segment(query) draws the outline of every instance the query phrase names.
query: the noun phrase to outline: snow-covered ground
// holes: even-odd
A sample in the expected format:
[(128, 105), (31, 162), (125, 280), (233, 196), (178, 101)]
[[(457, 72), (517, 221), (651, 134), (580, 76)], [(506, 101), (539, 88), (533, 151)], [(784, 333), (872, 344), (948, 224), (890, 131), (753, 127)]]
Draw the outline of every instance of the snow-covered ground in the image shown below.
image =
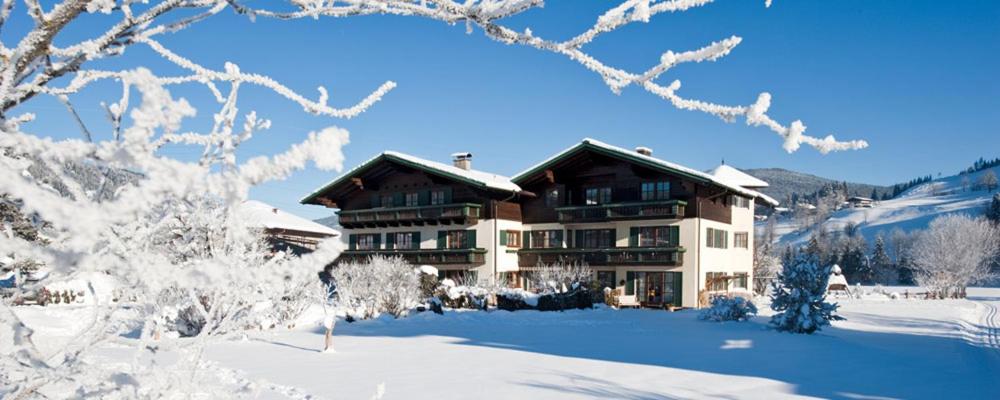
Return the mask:
[[(877, 294), (859, 299), (838, 299), (845, 318), (813, 336), (780, 333), (767, 329), (767, 305), (760, 306), (764, 314), (747, 323), (716, 323), (697, 321), (697, 311), (597, 310), (542, 313), (533, 311), (449, 312), (443, 316), (425, 313), (398, 320), (388, 319), (338, 324), (335, 334), (336, 353), (319, 353), (324, 338), (317, 322), (302, 323), (296, 330), (283, 329), (251, 335), (248, 340), (212, 344), (206, 356), (221, 365), (284, 388), (293, 387), (319, 398), (368, 399), (384, 383), (386, 399), (549, 398), (622, 399), (717, 398), (935, 398), (1000, 399), (1000, 315), (1000, 289), (972, 289), (970, 300), (893, 300)], [(52, 334), (61, 342), (70, 337), (70, 329), (86, 317), (85, 306), (18, 308), (35, 330), (37, 343)], [(129, 352), (116, 347), (106, 357), (128, 357)], [(264, 391), (262, 398), (279, 398), (278, 392)]]
[[(848, 223), (855, 223), (867, 239), (871, 240), (880, 232), (887, 234), (896, 228), (908, 231), (926, 228), (930, 221), (939, 216), (954, 213), (965, 213), (976, 216), (981, 215), (995, 193), (982, 190), (971, 190), (981, 176), (989, 169), (968, 175), (970, 187), (963, 186), (963, 178), (958, 175), (942, 178), (914, 187), (894, 199), (878, 202), (874, 208), (847, 208), (835, 212), (824, 224), (829, 231), (839, 231)], [(802, 243), (809, 239), (809, 232), (798, 231), (792, 218), (784, 218), (775, 227), (781, 243)], [(1000, 167), (993, 167), (993, 172), (1000, 176)]]

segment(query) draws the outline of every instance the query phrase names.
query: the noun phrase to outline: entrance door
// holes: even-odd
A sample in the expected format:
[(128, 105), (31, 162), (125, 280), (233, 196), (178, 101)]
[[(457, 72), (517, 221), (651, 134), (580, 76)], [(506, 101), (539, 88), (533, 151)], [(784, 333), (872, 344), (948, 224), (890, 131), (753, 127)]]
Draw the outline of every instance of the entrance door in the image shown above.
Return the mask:
[(646, 302), (652, 306), (659, 306), (663, 304), (664, 284), (664, 273), (647, 273), (645, 281), (646, 281)]

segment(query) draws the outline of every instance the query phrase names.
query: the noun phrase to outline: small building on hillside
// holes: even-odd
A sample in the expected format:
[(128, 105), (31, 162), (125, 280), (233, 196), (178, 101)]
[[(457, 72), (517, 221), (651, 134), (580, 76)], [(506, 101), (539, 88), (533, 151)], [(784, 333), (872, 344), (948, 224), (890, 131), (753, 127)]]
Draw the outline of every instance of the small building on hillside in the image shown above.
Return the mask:
[(853, 208), (872, 208), (874, 205), (874, 200), (866, 197), (854, 196), (847, 200), (848, 205)]
[(240, 212), (249, 224), (263, 229), (275, 251), (289, 251), (295, 254), (302, 254), (314, 251), (321, 240), (332, 237), (339, 237), (340, 233), (332, 228), (281, 210), (263, 202), (252, 200), (248, 200), (241, 205)]

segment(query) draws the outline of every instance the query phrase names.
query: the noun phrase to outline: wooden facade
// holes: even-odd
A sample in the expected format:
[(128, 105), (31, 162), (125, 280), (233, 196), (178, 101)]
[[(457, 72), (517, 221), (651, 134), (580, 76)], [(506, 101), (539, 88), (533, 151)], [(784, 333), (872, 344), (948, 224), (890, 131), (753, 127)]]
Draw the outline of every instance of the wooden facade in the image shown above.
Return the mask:
[[(536, 194), (534, 198), (522, 199), (522, 222), (529, 223), (575, 222), (567, 220), (567, 214), (575, 209), (588, 209), (601, 208), (586, 204), (586, 190), (598, 188), (611, 188), (610, 203), (603, 208), (615, 208), (621, 211), (607, 210), (608, 214), (623, 219), (674, 219), (699, 217), (723, 223), (731, 223), (731, 210), (725, 191), (675, 173), (664, 172), (609, 156), (585, 151), (581, 151), (555, 163), (533, 175), (520, 177), (516, 182), (523, 188)], [(654, 200), (643, 200), (642, 183), (654, 183), (669, 182), (669, 193)], [(554, 206), (548, 196), (554, 191), (558, 193)], [(658, 210), (653, 207), (653, 203), (660, 203), (664, 206)], [(642, 210), (652, 210), (656, 212), (642, 214)]]

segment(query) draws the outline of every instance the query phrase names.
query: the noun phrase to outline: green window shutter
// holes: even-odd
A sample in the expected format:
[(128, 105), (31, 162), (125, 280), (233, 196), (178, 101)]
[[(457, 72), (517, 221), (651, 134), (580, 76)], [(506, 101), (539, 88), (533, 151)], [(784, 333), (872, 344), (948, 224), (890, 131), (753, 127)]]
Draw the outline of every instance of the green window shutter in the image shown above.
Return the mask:
[(474, 230), (467, 230), (466, 233), (466, 244), (465, 248), (471, 249), (477, 247), (476, 238), (476, 231)]
[(672, 247), (676, 247), (679, 246), (679, 226), (674, 225), (669, 227), (669, 236), (670, 234), (669, 242)]
[(575, 238), (574, 247), (579, 248), (584, 248), (585, 242), (584, 238), (585, 232), (582, 230), (577, 230), (575, 233)]
[(712, 235), (713, 229), (711, 228), (707, 228), (706, 231), (706, 238), (707, 236), (706, 242), (706, 246), (709, 247), (715, 247), (714, 238), (713, 233)]
[(380, 196), (377, 194), (372, 194), (371, 197), (371, 206), (372, 208), (376, 208), (381, 206), (380, 201)]
[(530, 249), (531, 247), (531, 231), (522, 231), (522, 244), (523, 248)]
[(437, 248), (440, 249), (445, 249), (447, 246), (447, 231), (441, 230), (442, 231), (438, 231), (437, 242)]
[(393, 193), (392, 198), (393, 196), (393, 205), (396, 207), (404, 206), (405, 205), (405, 201), (404, 194), (400, 192), (401, 193)]
[(413, 245), (415, 249), (419, 249), (420, 248), (421, 238), (420, 232), (414, 232), (410, 235), (412, 235), (412, 239)]
[(499, 236), (500, 245), (505, 246), (509, 245), (508, 244), (508, 232), (504, 230), (501, 230)]
[(390, 249), (394, 249), (395, 239), (396, 234), (394, 233), (386, 233), (385, 244), (386, 244), (385, 248), (388, 250)]
[(374, 236), (374, 248), (377, 249), (381, 249), (382, 237), (382, 233), (372, 235)]
[(428, 190), (422, 190), (418, 192), (418, 204), (422, 206), (425, 205), (429, 205), (430, 203), (430, 191)]
[(638, 247), (639, 245), (639, 228), (637, 227), (631, 227), (630, 229), (629, 240), (629, 247)]
[(349, 237), (349, 250), (355, 250), (357, 247), (357, 235), (355, 234), (350, 234)]
[(673, 272), (668, 274), (674, 274), (673, 279), (673, 304), (676, 306), (683, 306), (682, 287), (683, 289), (682, 280), (683, 274), (679, 272)]
[(444, 279), (445, 279), (445, 271), (439, 269), (438, 272), (438, 280), (440, 281)]
[(555, 230), (554, 240), (556, 244), (556, 246), (554, 247), (560, 248), (564, 247), (564, 242), (563, 231), (561, 230), (557, 230), (556, 232)]
[(635, 273), (631, 271), (626, 271), (626, 278), (625, 295), (635, 295)]
[(446, 187), (442, 189), (442, 190), (444, 197), (444, 204), (450, 204), (452, 201), (452, 188), (450, 187)]

